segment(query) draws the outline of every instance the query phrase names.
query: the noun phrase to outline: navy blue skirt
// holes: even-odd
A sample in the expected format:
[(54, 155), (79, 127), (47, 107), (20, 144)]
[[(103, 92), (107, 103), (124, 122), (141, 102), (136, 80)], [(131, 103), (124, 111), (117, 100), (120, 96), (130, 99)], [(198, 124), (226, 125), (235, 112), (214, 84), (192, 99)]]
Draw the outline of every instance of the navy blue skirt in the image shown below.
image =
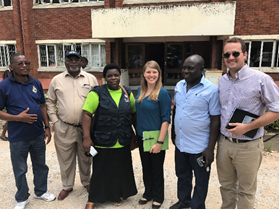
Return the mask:
[(94, 148), (99, 152), (93, 159), (93, 171), (90, 184), (90, 191), (88, 201), (95, 203), (104, 203), (108, 201), (116, 202), (121, 198), (125, 200), (129, 197), (137, 194), (137, 191), (135, 183), (130, 146), (126, 146), (122, 148)]

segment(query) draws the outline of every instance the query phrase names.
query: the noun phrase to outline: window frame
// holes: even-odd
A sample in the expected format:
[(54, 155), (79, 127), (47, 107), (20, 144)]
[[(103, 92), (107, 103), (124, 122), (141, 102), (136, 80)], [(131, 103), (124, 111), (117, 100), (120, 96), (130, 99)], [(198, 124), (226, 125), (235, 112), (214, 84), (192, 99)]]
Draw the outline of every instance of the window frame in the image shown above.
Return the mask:
[[(62, 45), (62, 49), (63, 57), (61, 61), (64, 62), (65, 60), (65, 55), (66, 51), (65, 46), (71, 46), (70, 49), (72, 50), (76, 50), (76, 47), (80, 47), (80, 52), (83, 57), (85, 53), (89, 63), (88, 61), (88, 66), (91, 67), (91, 71), (96, 71), (101, 72), (106, 64), (105, 61), (102, 66), (97, 67), (93, 65), (92, 52), (91, 54), (92, 45), (98, 45), (98, 58), (99, 64), (102, 60), (102, 46), (105, 46), (105, 43), (96, 42), (90, 43), (86, 42), (78, 43), (80, 42), (67, 43), (69, 42), (64, 42), (62, 43), (37, 43), (37, 47), (38, 61), (39, 68), (38, 71), (61, 71), (65, 70), (65, 65), (61, 66), (62, 65), (58, 65), (58, 57), (59, 59), (57, 52), (58, 48), (58, 45)], [(49, 58), (48, 47), (50, 46), (54, 47), (55, 64), (56, 65), (52, 66), (49, 64)], [(47, 63), (47, 66), (42, 66), (40, 49), (41, 45), (45, 47)], [(83, 49), (84, 45), (89, 45), (89, 50), (88, 48), (87, 54)]]
[(10, 5), (6, 6), (4, 4), (4, 0), (0, 0), (0, 8), (1, 12), (3, 10), (12, 10), (13, 8), (13, 4), (12, 0), (11, 0)]
[(68, 2), (62, 2), (65, 0), (57, 0), (60, 2), (56, 3), (57, 2), (53, 3), (53, 0), (49, 0), (49, 2), (43, 2), (46, 0), (33, 0), (33, 5), (36, 6), (40, 6), (45, 5), (43, 6), (48, 5), (46, 6), (52, 5), (56, 6), (59, 5), (57, 6), (65, 5), (69, 5), (86, 4), (88, 3), (93, 4), (97, 4), (101, 3), (104, 4), (104, 0), (98, 0), (94, 1), (90, 0), (86, 0), (86, 2), (80, 2), (82, 0), (77, 0), (78, 2), (73, 2), (73, 0), (68, 0)]
[[(252, 42), (261, 42), (260, 49), (260, 56), (259, 67), (257, 67), (251, 66), (253, 68), (261, 70), (267, 72), (271, 71), (272, 72), (276, 70), (277, 72), (279, 69), (279, 65), (278, 67), (279, 61), (279, 39), (260, 39), (246, 40), (244, 39), (245, 44), (249, 43), (248, 44), (247, 55), (248, 57), (247, 64), (250, 68), (251, 57), (251, 50)], [(262, 66), (263, 56), (263, 51), (264, 43), (273, 43), (272, 47), (272, 51), (271, 66)], [(277, 53), (276, 50), (276, 45), (278, 42)], [(276, 52), (277, 54), (277, 60), (275, 60), (276, 56)]]
[[(1, 62), (0, 69), (6, 70), (9, 67), (10, 63), (10, 58), (12, 54), (12, 53), (16, 53), (17, 51), (17, 49), (16, 44), (1, 44), (0, 42), (0, 56)], [(4, 59), (5, 65), (3, 64), (2, 66), (2, 59), (3, 61), (2, 54), (2, 46), (4, 49), (4, 57), (5, 55)], [(10, 52), (9, 47), (9, 46), (13, 46), (14, 48), (14, 52)], [(8, 56), (7, 54), (8, 52)]]

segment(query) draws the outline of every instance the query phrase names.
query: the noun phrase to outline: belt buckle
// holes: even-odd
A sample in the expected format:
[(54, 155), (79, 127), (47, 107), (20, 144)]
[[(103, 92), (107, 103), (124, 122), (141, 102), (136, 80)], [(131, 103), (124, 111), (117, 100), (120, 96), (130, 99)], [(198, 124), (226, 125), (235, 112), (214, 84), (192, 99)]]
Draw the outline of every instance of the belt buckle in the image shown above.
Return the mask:
[(228, 137), (229, 141), (233, 142), (234, 143), (239, 143), (239, 140), (235, 138)]

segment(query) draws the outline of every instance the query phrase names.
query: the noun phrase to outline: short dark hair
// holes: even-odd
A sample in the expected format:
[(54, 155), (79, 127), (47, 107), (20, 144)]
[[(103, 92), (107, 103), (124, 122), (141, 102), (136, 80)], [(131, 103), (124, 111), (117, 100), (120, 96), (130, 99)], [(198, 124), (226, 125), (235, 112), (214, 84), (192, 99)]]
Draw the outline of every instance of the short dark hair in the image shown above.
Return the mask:
[(119, 66), (113, 63), (109, 63), (111, 64), (108, 64), (104, 67), (103, 72), (103, 76), (105, 79), (108, 70), (113, 69), (114, 69), (118, 70), (120, 75), (121, 75), (121, 70)]
[(81, 59), (81, 61), (86, 61), (84, 62), (88, 63), (88, 59), (86, 57), (82, 56)]
[(234, 37), (229, 39), (225, 42), (225, 46), (227, 43), (240, 43), (241, 45), (241, 49), (244, 54), (246, 51), (246, 47), (245, 43), (242, 39), (237, 37)]
[(10, 61), (11, 65), (13, 63), (15, 58), (19, 56), (26, 56), (24, 54), (20, 53), (15, 53), (15, 54), (11, 56)]

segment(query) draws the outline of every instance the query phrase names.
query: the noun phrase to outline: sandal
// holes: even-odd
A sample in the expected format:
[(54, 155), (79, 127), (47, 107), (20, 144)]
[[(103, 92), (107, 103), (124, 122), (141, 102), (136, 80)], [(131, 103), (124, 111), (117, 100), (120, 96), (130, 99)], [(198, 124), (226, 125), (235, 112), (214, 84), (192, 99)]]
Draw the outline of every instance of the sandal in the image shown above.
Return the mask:
[(8, 139), (9, 138), (0, 136), (0, 140), (1, 139), (4, 141), (8, 141)]
[(137, 202), (141, 205), (143, 205), (150, 201), (150, 200), (147, 199), (143, 197)]
[(94, 209), (94, 203), (92, 202), (87, 202), (86, 205), (85, 209)]
[(121, 199), (117, 200), (119, 201), (113, 202), (114, 206), (120, 206), (122, 201)]
[[(154, 201), (152, 205), (152, 209), (159, 209), (160, 208), (162, 204), (158, 202), (156, 202)], [(157, 204), (154, 204), (155, 203)]]

